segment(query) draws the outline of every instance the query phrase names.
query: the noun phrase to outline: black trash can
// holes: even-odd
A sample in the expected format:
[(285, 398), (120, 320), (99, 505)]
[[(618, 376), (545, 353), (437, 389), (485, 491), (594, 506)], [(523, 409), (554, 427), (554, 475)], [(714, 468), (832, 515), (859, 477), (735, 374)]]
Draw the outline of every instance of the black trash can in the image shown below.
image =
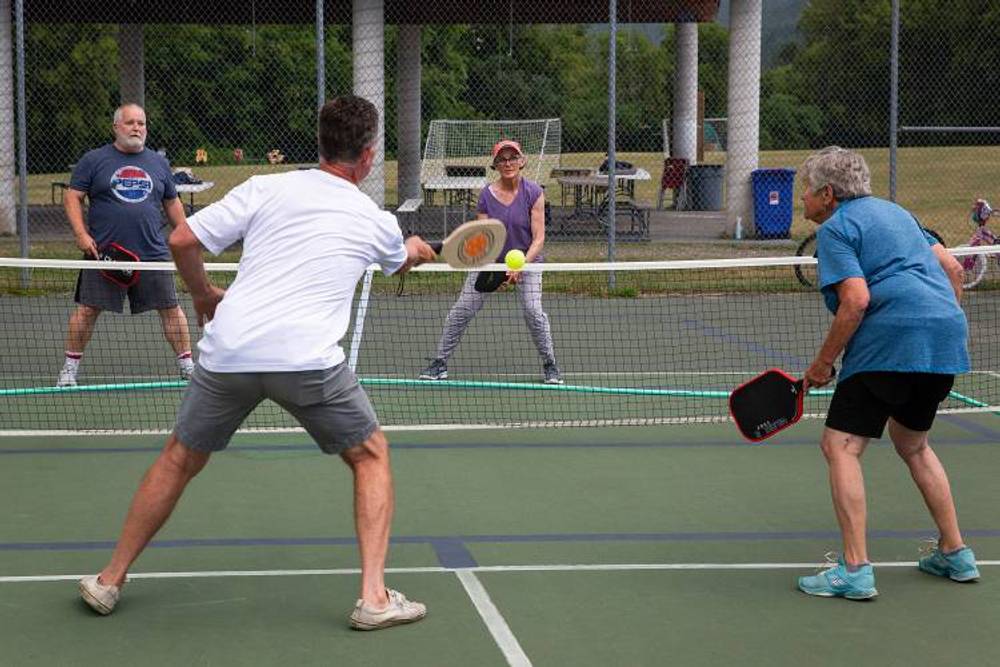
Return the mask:
[(724, 206), (723, 199), (724, 165), (692, 165), (687, 168), (687, 210), (712, 211), (722, 210)]

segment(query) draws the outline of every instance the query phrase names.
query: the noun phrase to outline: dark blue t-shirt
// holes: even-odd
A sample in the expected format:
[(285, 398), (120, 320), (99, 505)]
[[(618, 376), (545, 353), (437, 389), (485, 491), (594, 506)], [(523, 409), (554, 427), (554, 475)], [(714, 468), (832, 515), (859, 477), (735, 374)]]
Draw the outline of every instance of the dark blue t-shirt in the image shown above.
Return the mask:
[(168, 162), (164, 157), (147, 148), (139, 153), (124, 153), (110, 144), (88, 152), (78, 162), (71, 177), (70, 188), (85, 192), (90, 200), (87, 221), (88, 230), (100, 249), (113, 241), (137, 254), (144, 261), (170, 259), (170, 253), (162, 230), (163, 224), (161, 209), (163, 200), (177, 197)]
[(871, 196), (841, 202), (830, 218), (820, 226), (817, 236), (820, 287), (828, 309), (835, 314), (839, 306), (836, 285), (847, 278), (860, 277), (866, 281), (870, 295), (869, 304), (861, 323), (845, 348), (839, 381), (861, 371), (887, 371), (955, 374), (970, 371), (967, 347), (968, 329), (966, 317), (956, 299), (952, 286), (930, 246), (937, 241), (924, 232), (910, 213), (894, 203)]

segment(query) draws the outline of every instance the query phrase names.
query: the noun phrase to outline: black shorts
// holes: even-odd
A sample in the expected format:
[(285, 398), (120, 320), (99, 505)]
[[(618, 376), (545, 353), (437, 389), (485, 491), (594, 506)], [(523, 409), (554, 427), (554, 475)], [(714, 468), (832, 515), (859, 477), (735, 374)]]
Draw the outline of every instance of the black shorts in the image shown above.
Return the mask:
[(173, 271), (141, 271), (137, 283), (127, 288), (114, 283), (102, 276), (98, 270), (80, 270), (76, 286), (75, 302), (101, 310), (122, 313), (124, 308), (124, 298), (128, 296), (131, 314), (137, 314), (151, 310), (163, 310), (178, 306)]
[(862, 437), (881, 438), (889, 416), (912, 431), (929, 431), (934, 421), (939, 404), (947, 397), (954, 383), (954, 375), (910, 372), (889, 372), (878, 371), (858, 373), (837, 384), (825, 422), (827, 427)]

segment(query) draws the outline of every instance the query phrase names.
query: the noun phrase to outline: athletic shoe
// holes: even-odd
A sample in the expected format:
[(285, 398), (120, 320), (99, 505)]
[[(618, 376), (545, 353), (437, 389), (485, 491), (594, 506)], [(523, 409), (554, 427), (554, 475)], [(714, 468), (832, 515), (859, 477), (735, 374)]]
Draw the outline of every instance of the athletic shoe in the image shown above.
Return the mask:
[(77, 385), (76, 372), (67, 368), (63, 368), (60, 372), (58, 377), (56, 387), (76, 387)]
[(375, 630), (418, 621), (426, 615), (426, 606), (422, 603), (410, 601), (401, 593), (391, 589), (386, 589), (389, 601), (387, 607), (381, 610), (377, 610), (365, 603), (362, 599), (357, 600), (355, 607), (350, 617), (350, 627), (359, 630)]
[(843, 559), (839, 558), (835, 563), (828, 553), (827, 557), (829, 568), (815, 575), (798, 578), (798, 589), (810, 595), (825, 597), (842, 597), (853, 600), (864, 600), (873, 598), (879, 594), (874, 585), (874, 575), (872, 566), (866, 563), (853, 572), (849, 571)]
[(418, 379), (423, 380), (444, 380), (448, 378), (447, 363), (442, 359), (436, 358), (430, 361), (432, 362), (419, 374)]
[(946, 553), (941, 551), (936, 543), (927, 556), (919, 559), (918, 566), (920, 570), (937, 576), (946, 577), (957, 582), (969, 582), (976, 581), (980, 576), (972, 549), (966, 546), (954, 551)]
[(185, 358), (178, 358), (177, 363), (181, 378), (186, 381), (191, 380), (195, 366), (193, 360), (189, 357)]
[(101, 584), (99, 580), (99, 574), (83, 577), (79, 582), (79, 589), (81, 596), (85, 603), (98, 613), (102, 615), (107, 615), (111, 613), (119, 600), (121, 590), (119, 586)]
[(561, 385), (564, 383), (559, 369), (555, 362), (546, 362), (543, 368), (544, 378), (543, 380), (544, 384), (555, 385)]

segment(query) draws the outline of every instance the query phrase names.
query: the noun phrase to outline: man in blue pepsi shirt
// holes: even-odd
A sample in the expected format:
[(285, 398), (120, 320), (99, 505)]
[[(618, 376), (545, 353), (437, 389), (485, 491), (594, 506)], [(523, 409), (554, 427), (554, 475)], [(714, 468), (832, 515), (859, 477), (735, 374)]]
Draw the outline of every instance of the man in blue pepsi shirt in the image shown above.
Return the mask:
[(917, 564), (922, 571), (963, 583), (980, 577), (973, 552), (963, 541), (947, 474), (927, 439), (939, 405), (950, 393), (956, 374), (970, 371), (967, 321), (960, 305), (962, 266), (902, 207), (871, 195), (870, 172), (861, 154), (831, 146), (807, 159), (802, 168), (805, 217), (821, 225), (817, 234), (820, 289), (834, 319), (819, 352), (805, 374), (806, 388), (822, 386), (833, 380), (833, 363), (843, 353), (840, 376), (828, 412), (820, 447), (828, 463), (834, 509), (843, 537), (843, 554), (837, 564), (817, 575), (798, 578), (799, 589), (811, 595), (862, 600), (877, 596), (866, 544), (866, 500), (860, 459), (870, 438), (881, 438), (886, 424), (896, 452), (907, 465), (939, 532), (937, 546)]
[[(145, 111), (136, 104), (124, 104), (115, 111), (113, 119), (114, 142), (86, 153), (75, 167), (64, 197), (64, 207), (78, 246), (87, 258), (97, 259), (110, 247), (124, 248), (142, 261), (169, 261), (171, 257), (162, 228), (161, 205), (172, 227), (185, 220), (183, 205), (178, 198), (166, 159), (145, 147), (147, 131)], [(118, 284), (97, 270), (84, 270), (79, 273), (75, 295), (76, 308), (70, 318), (65, 350), (65, 361), (57, 381), (59, 387), (76, 387), (79, 366), (99, 315), (106, 310), (122, 313), (126, 295), (133, 315), (155, 309), (159, 315), (164, 334), (176, 357), (177, 368), (182, 378), (189, 379), (194, 369), (186, 315), (178, 305), (172, 271), (143, 271), (133, 285)], [(83, 201), (90, 199), (85, 223)]]

